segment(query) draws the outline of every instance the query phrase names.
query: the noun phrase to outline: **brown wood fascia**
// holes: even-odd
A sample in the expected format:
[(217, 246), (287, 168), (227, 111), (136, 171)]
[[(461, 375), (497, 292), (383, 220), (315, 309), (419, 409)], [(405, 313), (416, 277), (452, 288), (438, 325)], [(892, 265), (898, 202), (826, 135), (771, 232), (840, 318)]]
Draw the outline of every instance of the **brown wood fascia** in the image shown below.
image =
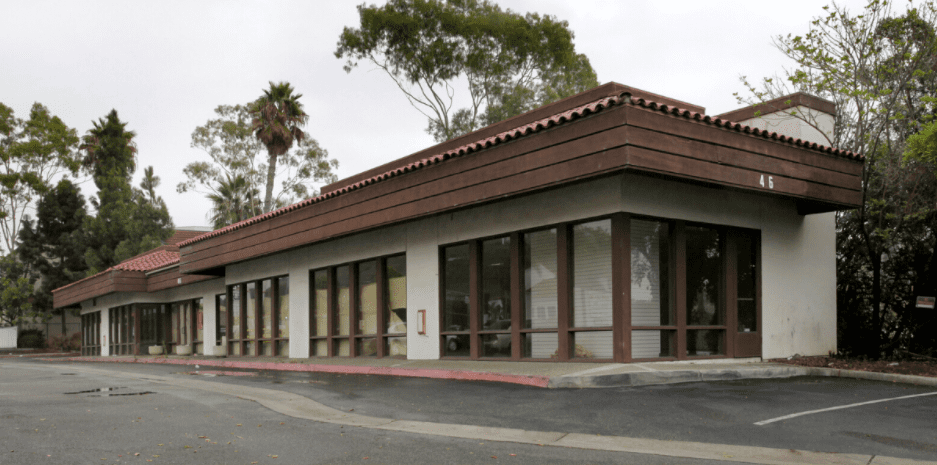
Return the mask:
[(472, 143), (556, 114), (594, 101), (612, 95), (619, 95), (626, 92), (634, 97), (689, 110), (698, 113), (706, 113), (703, 107), (613, 82), (609, 82), (585, 92), (571, 96), (511, 118), (502, 121), (473, 132), (433, 146), (322, 187), (321, 193), (328, 193), (394, 169), (446, 151), (456, 149), (464, 145)]
[[(183, 273), (192, 273), (361, 231), (547, 188), (615, 171), (628, 169), (848, 207), (858, 204), (858, 186), (861, 163), (718, 127), (633, 106), (618, 106), (581, 120), (545, 131), (535, 136), (516, 140), (390, 179), (235, 231), (187, 246), (183, 251), (180, 268)], [(774, 190), (760, 187), (760, 174), (776, 176)], [(671, 143), (669, 147), (655, 140), (655, 134)]]
[(117, 292), (146, 292), (146, 278), (144, 272), (123, 270), (112, 270), (93, 277), (78, 284), (64, 289), (53, 291), (53, 308), (60, 308), (79, 303), (86, 300)]

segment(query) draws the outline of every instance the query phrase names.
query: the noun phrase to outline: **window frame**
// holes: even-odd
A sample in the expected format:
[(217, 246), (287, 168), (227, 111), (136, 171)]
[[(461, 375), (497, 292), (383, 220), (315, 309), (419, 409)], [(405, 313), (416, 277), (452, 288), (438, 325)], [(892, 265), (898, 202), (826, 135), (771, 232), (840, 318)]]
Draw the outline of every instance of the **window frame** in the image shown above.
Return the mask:
[[(279, 313), (280, 309), (279, 288), (279, 278), (289, 278), (289, 273), (272, 276), (249, 280), (227, 285), (225, 294), (228, 330), (232, 328), (234, 319), (234, 306), (233, 291), (236, 286), (239, 290), (239, 306), (238, 313), (239, 325), (238, 329), (240, 334), (236, 335), (226, 329), (228, 337), (228, 356), (235, 355), (230, 349), (234, 344), (238, 344), (239, 352), (235, 356), (244, 357), (281, 356), (279, 349), (279, 343), (289, 341), (288, 330), (286, 335), (279, 334)], [(270, 337), (263, 337), (263, 281), (270, 281), (271, 304), (270, 323)], [(248, 297), (247, 284), (253, 284), (255, 288), (255, 299), (253, 338), (247, 338), (247, 301)], [(263, 355), (263, 343), (269, 343), (271, 347), (271, 355)], [(254, 344), (254, 355), (246, 354), (246, 348), (248, 343)]]
[[(755, 229), (618, 212), (611, 214), (551, 224), (438, 245), (440, 347), (439, 356), (444, 359), (586, 362), (633, 362), (732, 358), (734, 354), (736, 316), (735, 309), (736, 289), (731, 283), (737, 279), (737, 270), (729, 263), (736, 260), (735, 241), (741, 235), (747, 235), (753, 242), (757, 278), (755, 304), (759, 338), (762, 320), (761, 281), (761, 232)], [(611, 221), (612, 327), (572, 327), (573, 226), (607, 219)], [(673, 307), (671, 324), (654, 326), (632, 325), (631, 304), (631, 219), (668, 223), (668, 263), (669, 294)], [(481, 245), (484, 241), (509, 236), (511, 240), (511, 358), (481, 356), (481, 337), (487, 334), (507, 334), (503, 331), (480, 330)], [(701, 227), (718, 231), (720, 244), (719, 284), (720, 297), (717, 310), (722, 318), (720, 325), (687, 325), (686, 227)], [(557, 297), (557, 328), (522, 328), (525, 308), (524, 269), (525, 234), (547, 231), (556, 229)], [(469, 323), (468, 330), (448, 331), (442, 327), (446, 319), (446, 248), (468, 245)], [(668, 357), (632, 358), (632, 332), (641, 330), (668, 331), (672, 338), (673, 355)], [(576, 358), (573, 352), (575, 335), (594, 331), (612, 331), (612, 358)], [(719, 330), (722, 335), (721, 354), (686, 355), (688, 331)], [(524, 339), (536, 333), (555, 333), (557, 337), (557, 354), (548, 359), (522, 356)], [(447, 355), (447, 339), (453, 337), (469, 338), (469, 355)]]
[[(407, 333), (390, 333), (386, 331), (385, 308), (387, 304), (387, 293), (386, 264), (388, 259), (398, 257), (406, 257), (405, 251), (381, 256), (329, 265), (308, 270), (309, 276), (309, 302), (307, 311), (309, 322), (309, 346), (307, 357), (314, 358), (355, 358), (360, 357), (383, 358), (402, 358), (402, 356), (392, 356), (387, 354), (389, 341), (393, 338), (407, 337)], [(376, 332), (373, 334), (362, 334), (359, 326), (359, 265), (369, 262), (375, 262)], [(342, 267), (348, 267), (349, 272), (348, 335), (338, 335), (336, 329), (339, 315), (337, 270)], [(326, 336), (315, 336), (316, 312), (316, 279), (315, 274), (321, 272), (326, 272)], [(374, 355), (360, 356), (359, 345), (368, 339), (375, 339), (376, 349)], [(313, 355), (314, 348), (321, 341), (326, 341), (327, 355)], [(348, 355), (338, 355), (337, 344), (345, 340), (349, 341)]]

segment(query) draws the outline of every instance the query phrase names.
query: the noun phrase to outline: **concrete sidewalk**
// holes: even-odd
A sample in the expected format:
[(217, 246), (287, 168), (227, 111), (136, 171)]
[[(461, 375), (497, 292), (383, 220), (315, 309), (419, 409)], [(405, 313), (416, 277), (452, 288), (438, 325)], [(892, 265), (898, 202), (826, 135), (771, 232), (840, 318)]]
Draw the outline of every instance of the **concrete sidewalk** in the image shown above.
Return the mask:
[(416, 377), (461, 380), (501, 382), (548, 388), (590, 388), (640, 386), (692, 382), (749, 379), (784, 378), (799, 376), (831, 376), (937, 386), (937, 378), (821, 368), (812, 368), (765, 362), (759, 359), (709, 360), (688, 362), (616, 363), (577, 363), (445, 360), (416, 360), (361, 358), (288, 359), (269, 357), (230, 357), (226, 358), (174, 356), (112, 356), (108, 357), (83, 357), (55, 358), (54, 361), (104, 362), (121, 363), (147, 363), (259, 370), (271, 370)]

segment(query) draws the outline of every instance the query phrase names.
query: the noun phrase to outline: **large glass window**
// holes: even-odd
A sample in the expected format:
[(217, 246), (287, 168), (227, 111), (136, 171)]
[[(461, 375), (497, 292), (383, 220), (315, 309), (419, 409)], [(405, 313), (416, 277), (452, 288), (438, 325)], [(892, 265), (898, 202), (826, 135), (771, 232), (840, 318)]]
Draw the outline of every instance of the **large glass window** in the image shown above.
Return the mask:
[(511, 351), (511, 246), (509, 237), (504, 237), (481, 242), (481, 297), (480, 301), (481, 315), (481, 357), (511, 357)]
[(289, 316), (290, 312), (289, 297), (289, 276), (285, 276), (276, 278), (278, 299), (278, 305), (276, 306), (277, 320), (277, 331), (276, 335), (277, 347), (277, 355), (289, 357)]
[(384, 320), (384, 332), (390, 336), (386, 338), (384, 354), (390, 356), (407, 356), (407, 279), (406, 256), (400, 255), (387, 258), (385, 262), (384, 277), (384, 301), (385, 305)]
[[(571, 328), (587, 328), (591, 331), (577, 332), (574, 337), (572, 356), (576, 358), (612, 358), (612, 275), (611, 244), (611, 220), (601, 220), (572, 226), (572, 271), (571, 275), (572, 289)], [(603, 331), (595, 331), (600, 328), (608, 328)]]
[(227, 319), (228, 315), (227, 306), (227, 298), (226, 294), (220, 294), (215, 297), (216, 308), (215, 306), (216, 324), (216, 329), (215, 344), (219, 346), (222, 342), (222, 337), (227, 336), (227, 326), (228, 328)]
[(403, 255), (370, 260), (318, 270), (310, 271), (310, 356), (406, 356), (406, 261)]
[(686, 325), (693, 327), (710, 327), (705, 329), (687, 330), (687, 356), (724, 354), (724, 289), (722, 276), (724, 272), (722, 257), (723, 251), (721, 235), (718, 230), (706, 227), (687, 226), (686, 231)]
[(230, 316), (231, 326), (231, 331), (229, 339), (229, 346), (228, 355), (241, 355), (242, 351), (241, 349), (243, 336), (243, 328), (241, 324), (243, 310), (241, 290), (243, 286), (238, 285), (230, 287), (231, 303)]
[(737, 332), (757, 332), (756, 285), (756, 250), (751, 236), (739, 234), (736, 244), (737, 256)]
[(230, 302), (228, 314), (230, 324), (229, 355), (265, 356), (289, 356), (288, 340), (289, 336), (289, 276), (280, 277), (267, 278), (229, 286), (228, 298)]
[[(758, 343), (757, 335), (748, 338), (739, 347), (740, 336), (727, 337), (727, 321), (737, 324), (740, 333), (757, 331), (759, 312), (757, 289), (757, 236), (734, 228), (697, 225), (678, 220), (633, 218), (624, 213), (607, 218), (487, 239), (477, 239), (440, 248), (440, 308), (442, 356), (477, 358), (493, 357), (568, 360), (610, 359), (624, 361), (649, 359), (733, 356), (752, 352)], [(738, 313), (727, 320), (727, 305), (737, 303)]]
[(522, 332), (523, 358), (547, 359), (558, 356), (558, 336), (557, 332), (558, 314), (558, 305), (557, 232), (556, 228), (523, 234), (524, 310), (523, 327)]
[(674, 334), (676, 329), (672, 296), (671, 271), (670, 224), (665, 222), (631, 219), (631, 254), (631, 324), (633, 329), (631, 337), (632, 358), (639, 359), (675, 356)]
[(329, 281), (328, 270), (319, 270), (311, 273), (311, 284), (312, 289), (310, 301), (311, 305), (310, 330), (311, 339), (310, 344), (310, 356), (328, 356), (328, 342), (327, 337), (329, 333), (328, 329), (329, 299)]
[(443, 248), (444, 273), (443, 290), (444, 297), (442, 339), (444, 354), (450, 356), (470, 356), (470, 329), (469, 260), (469, 248), (466, 244)]

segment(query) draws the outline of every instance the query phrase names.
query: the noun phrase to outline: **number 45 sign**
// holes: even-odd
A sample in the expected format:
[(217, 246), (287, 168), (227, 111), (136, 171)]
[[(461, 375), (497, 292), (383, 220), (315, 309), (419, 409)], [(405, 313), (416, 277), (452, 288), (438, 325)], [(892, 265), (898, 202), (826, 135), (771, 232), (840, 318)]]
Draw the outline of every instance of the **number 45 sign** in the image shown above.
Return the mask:
[(759, 182), (762, 187), (766, 187), (770, 189), (774, 189), (773, 176), (767, 176), (767, 186), (766, 183), (766, 177), (763, 173), (761, 176), (760, 174), (760, 180)]

